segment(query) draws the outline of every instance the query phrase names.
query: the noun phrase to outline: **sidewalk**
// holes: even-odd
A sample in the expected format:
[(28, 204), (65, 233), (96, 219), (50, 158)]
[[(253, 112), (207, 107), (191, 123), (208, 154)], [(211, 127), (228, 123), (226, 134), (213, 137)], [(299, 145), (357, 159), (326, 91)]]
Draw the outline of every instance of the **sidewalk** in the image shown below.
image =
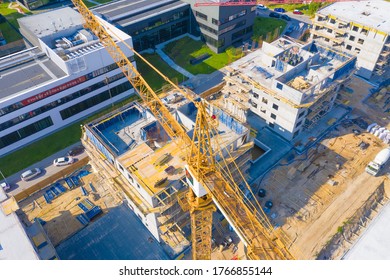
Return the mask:
[(189, 34), (185, 34), (181, 36), (175, 38), (159, 44), (155, 46), (157, 54), (171, 67), (183, 75), (189, 78), (193, 78), (195, 76), (180, 66), (175, 63), (169, 56), (162, 51), (163, 48), (168, 44), (181, 38), (185, 36), (187, 36), (195, 40), (197, 40), (199, 39)]

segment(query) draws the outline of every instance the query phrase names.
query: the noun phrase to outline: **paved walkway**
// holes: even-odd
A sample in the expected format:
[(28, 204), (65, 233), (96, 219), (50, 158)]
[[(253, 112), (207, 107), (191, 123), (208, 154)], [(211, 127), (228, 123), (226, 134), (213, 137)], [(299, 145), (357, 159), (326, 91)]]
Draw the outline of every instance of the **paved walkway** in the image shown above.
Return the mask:
[[(11, 190), (8, 191), (8, 194), (15, 195), (34, 185), (48, 177), (66, 168), (68, 166), (62, 166), (58, 167), (53, 165), (53, 160), (59, 157), (65, 156), (68, 151), (73, 147), (81, 145), (81, 141), (74, 144), (46, 158), (41, 161), (34, 164), (6, 178), (7, 182), (11, 185)], [(36, 167), (40, 168), (42, 171), (41, 175), (29, 181), (22, 181), (20, 178), (21, 173), (25, 171)], [(86, 151), (74, 157), (76, 160), (80, 160), (87, 156)], [(0, 182), (4, 181), (2, 177), (0, 177)]]
[(159, 56), (171, 67), (183, 75), (189, 78), (193, 78), (195, 76), (180, 66), (175, 63), (169, 56), (162, 51), (163, 48), (169, 43), (173, 41), (175, 41), (185, 36), (187, 36), (195, 40), (197, 40), (199, 39), (195, 37), (187, 34), (183, 34), (185, 35), (177, 37), (173, 39), (172, 39), (160, 44), (156, 45), (156, 51)]

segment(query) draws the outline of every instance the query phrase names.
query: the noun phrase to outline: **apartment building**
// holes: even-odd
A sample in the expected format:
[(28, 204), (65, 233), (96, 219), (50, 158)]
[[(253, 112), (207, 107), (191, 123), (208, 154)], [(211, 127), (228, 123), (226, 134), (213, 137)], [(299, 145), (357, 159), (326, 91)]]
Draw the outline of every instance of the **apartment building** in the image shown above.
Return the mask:
[(313, 127), (319, 119), (331, 110), (341, 84), (353, 73), (356, 60), (354, 56), (343, 53), (314, 41), (304, 45), (298, 44), (283, 37), (271, 43), (264, 42), (262, 48), (232, 63), (226, 76), (227, 87), (238, 86), (249, 95), (248, 105), (250, 110), (259, 116), (268, 127), (288, 140), (292, 140), (304, 130)]
[(357, 56), (357, 70), (356, 74), (368, 79), (373, 75), (381, 76), (389, 73), (390, 47), (390, 19), (389, 15), (390, 7), (390, 2), (382, 1), (361, 1), (339, 2), (334, 3), (318, 11), (315, 16), (311, 33), (311, 38), (333, 47), (343, 52)]

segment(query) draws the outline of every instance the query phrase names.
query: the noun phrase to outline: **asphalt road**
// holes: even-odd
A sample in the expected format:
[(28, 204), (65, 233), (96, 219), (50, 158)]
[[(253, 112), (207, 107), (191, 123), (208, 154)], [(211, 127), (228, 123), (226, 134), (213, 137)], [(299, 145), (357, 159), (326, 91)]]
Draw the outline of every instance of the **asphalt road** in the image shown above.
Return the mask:
[[(54, 159), (61, 157), (66, 155), (66, 154), (71, 148), (82, 144), (79, 142), (66, 148), (56, 153), (33, 165), (26, 168), (21, 171), (10, 176), (6, 178), (7, 183), (11, 185), (11, 189), (6, 192), (11, 195), (15, 195), (46, 178), (48, 176), (50, 176), (66, 168), (68, 166), (64, 166), (58, 167), (53, 165)], [(27, 170), (38, 167), (42, 170), (42, 173), (38, 176), (29, 181), (23, 181), (20, 179), (20, 175)], [(88, 156), (87, 155), (84, 150), (84, 152), (74, 157), (76, 161), (81, 159)], [(0, 183), (4, 181), (2, 177)]]

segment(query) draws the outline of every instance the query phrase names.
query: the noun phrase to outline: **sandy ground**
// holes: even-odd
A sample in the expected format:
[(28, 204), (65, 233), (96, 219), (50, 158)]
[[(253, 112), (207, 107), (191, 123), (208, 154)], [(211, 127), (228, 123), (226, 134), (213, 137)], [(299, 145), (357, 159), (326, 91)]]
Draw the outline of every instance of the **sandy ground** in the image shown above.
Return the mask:
[[(115, 206), (117, 202), (105, 188), (93, 173), (82, 178), (83, 185), (89, 194), (87, 196), (83, 196), (79, 187), (71, 189), (67, 189), (67, 191), (56, 198), (49, 204), (44, 200), (43, 193), (47, 190), (45, 189), (36, 193), (19, 203), (20, 204), (21, 212), (20, 216), (23, 222), (27, 225), (31, 224), (34, 220), (34, 218), (39, 218), (46, 222), (44, 227), (48, 235), (54, 246), (58, 245), (62, 241), (82, 228), (83, 226), (76, 218), (76, 216), (84, 212), (77, 206), (80, 202), (87, 198), (94, 204), (100, 206), (103, 211), (103, 213), (108, 211), (110, 207)], [(96, 192), (94, 192), (88, 184), (92, 182)]]

